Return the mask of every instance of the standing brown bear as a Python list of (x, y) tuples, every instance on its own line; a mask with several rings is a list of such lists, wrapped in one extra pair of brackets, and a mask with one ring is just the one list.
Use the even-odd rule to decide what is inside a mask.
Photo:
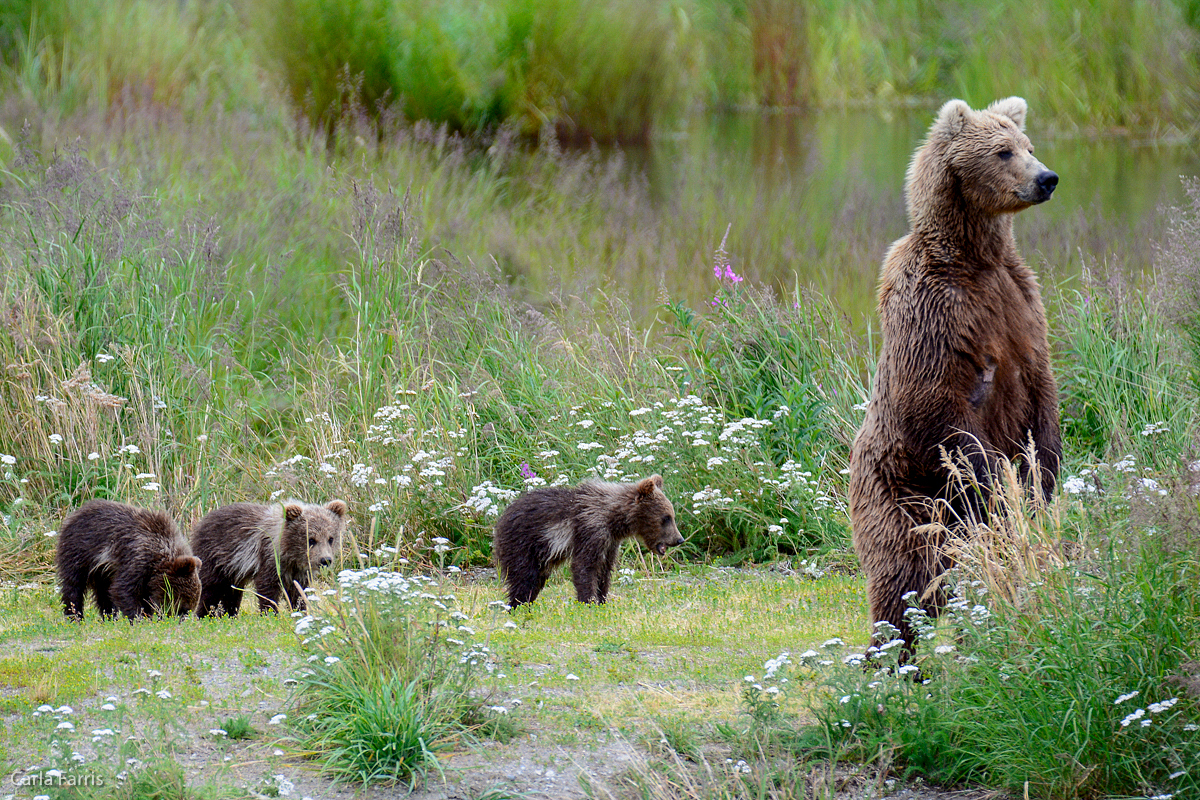
[(532, 490), (512, 501), (495, 525), (493, 550), (500, 575), (507, 583), (510, 608), (534, 601), (554, 569), (569, 560), (578, 601), (602, 604), (606, 600), (621, 541), (635, 535), (647, 548), (662, 555), (667, 548), (684, 542), (676, 525), (674, 508), (662, 490), (663, 480), (658, 474), (634, 483), (584, 482), (577, 487), (549, 487)]
[(348, 514), (346, 503), (335, 499), (323, 506), (289, 500), (285, 503), (269, 505), (238, 503), (223, 506), (206, 515), (192, 532), (192, 547), (203, 562), (201, 570), (202, 594), (195, 613), (200, 617), (223, 612), (231, 616), (238, 615), (245, 585), (253, 578), (260, 611), (277, 609), (281, 587), (291, 608), (305, 609), (304, 589), (309, 585), (310, 572), (332, 563), (339, 552)]
[(119, 611), (129, 619), (161, 613), (185, 614), (195, 607), (201, 593), (198, 573), (201, 565), (171, 517), (164, 512), (147, 510), (108, 500), (91, 500), (67, 517), (59, 533), (56, 557), (64, 614), (69, 619), (82, 620), (85, 594), (91, 588), (101, 616), (112, 617)]
[[(919, 527), (931, 522), (931, 499), (944, 498), (958, 514), (977, 513), (977, 500), (953, 491), (940, 451), (968, 460), (986, 496), (998, 456), (1021, 460), (1022, 476), (1048, 497), (1053, 490), (1061, 456), (1057, 391), (1050, 365), (1046, 320), (1036, 277), (1017, 252), (1012, 226), (1014, 213), (1050, 199), (1059, 177), (1038, 161), (1023, 130), (1028, 109), (1025, 100), (1013, 96), (976, 112), (960, 99), (945, 103), (907, 171), (906, 190), (910, 232), (890, 246), (882, 267), (879, 307), (883, 339), (873, 393), (851, 455), (849, 501), (855, 550), (867, 575), (871, 619), (896, 625), (911, 649), (914, 634), (904, 619), (907, 592), (923, 594), (933, 579), (949, 566), (934, 535)], [(1022, 458), (1031, 440), (1037, 453), (1033, 464)], [(936, 601), (922, 603), (931, 616), (938, 612)]]

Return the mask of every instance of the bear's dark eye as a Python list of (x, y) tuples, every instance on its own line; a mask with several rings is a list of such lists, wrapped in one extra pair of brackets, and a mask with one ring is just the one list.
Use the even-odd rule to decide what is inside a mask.
[(662, 522), (664, 527), (669, 526), (673, 520), (671, 515), (665, 515)]
[(1011, 150), (1004, 150), (997, 153), (998, 157), (1002, 160), (1008, 160), (1012, 158), (1013, 154)]
[(315, 547), (317, 543), (316, 539), (310, 538), (308, 542), (309, 547)]

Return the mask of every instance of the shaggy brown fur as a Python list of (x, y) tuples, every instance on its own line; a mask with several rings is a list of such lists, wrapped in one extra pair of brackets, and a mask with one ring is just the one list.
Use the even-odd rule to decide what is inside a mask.
[(201, 565), (170, 516), (163, 512), (147, 510), (108, 500), (91, 500), (74, 512), (64, 521), (58, 537), (56, 560), (61, 587), (64, 615), (71, 619), (82, 620), (85, 594), (91, 588), (101, 616), (112, 617), (119, 611), (131, 620), (139, 616), (166, 613), (185, 614), (195, 607), (201, 592), (198, 574)]
[[(1053, 490), (1061, 456), (1057, 393), (1050, 365), (1045, 315), (1036, 278), (1017, 252), (1011, 226), (1014, 213), (1049, 199), (1059, 179), (1033, 156), (1033, 148), (1023, 132), (1027, 103), (1014, 96), (976, 112), (958, 99), (945, 104), (909, 167), (906, 188), (911, 233), (892, 244), (884, 261), (878, 300), (883, 339), (872, 398), (852, 451), (849, 498), (855, 549), (867, 575), (871, 618), (898, 626), (910, 647), (914, 637), (904, 618), (906, 592), (924, 593), (933, 578), (949, 566), (926, 531), (914, 529), (931, 521), (931, 498), (944, 498), (959, 515), (980, 512), (974, 500), (952, 492), (940, 450), (967, 459), (986, 494), (997, 456), (1019, 459), (1032, 439), (1038, 463), (1021, 462), (1022, 474), (1048, 497)], [(922, 605), (936, 615), (937, 598)]]
[(310, 573), (333, 562), (339, 551), (347, 519), (347, 505), (338, 499), (321, 506), (290, 500), (282, 504), (267, 505), (238, 503), (220, 507), (204, 517), (192, 533), (192, 546), (203, 562), (201, 573), (203, 591), (196, 612), (201, 617), (222, 612), (236, 617), (240, 608), (244, 587), (253, 578), (260, 611), (277, 609), (281, 587), (291, 608), (306, 608), (303, 590), (308, 586)]
[(662, 476), (655, 475), (635, 483), (620, 484), (586, 481), (575, 488), (551, 487), (536, 489), (516, 498), (496, 523), (493, 550), (500, 574), (507, 584), (510, 608), (535, 600), (554, 569), (569, 560), (578, 601), (605, 603), (622, 540), (636, 535), (648, 549), (664, 555), (667, 547), (682, 544), (672, 504), (663, 492)]

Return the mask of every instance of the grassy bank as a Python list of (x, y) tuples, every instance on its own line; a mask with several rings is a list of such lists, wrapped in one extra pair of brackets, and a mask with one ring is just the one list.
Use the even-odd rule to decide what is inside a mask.
[(657, 129), (667, 129), (684, 109), (700, 106), (826, 107), (862, 103), (892, 105), (916, 98), (962, 96), (976, 106), (1015, 93), (1066, 128), (1089, 130), (1132, 127), (1155, 135), (1192, 134), (1196, 118), (1197, 52), (1194, 8), (1184, 1), (1105, 2), (1082, 14), (1069, 2), (1042, 3), (1033, 13), (1017, 3), (951, 5), (912, 0), (852, 4), (779, 0), (609, 0), (593, 3), (493, 0), (428, 4), (406, 0), (211, 2), (25, 0), (10, 5), (1, 44), (19, 90), (68, 112), (93, 104), (119, 115), (133, 106), (210, 107), (297, 118), (331, 136), (345, 114), (428, 120), (469, 132), (504, 124), (525, 134), (606, 141), (644, 141)]

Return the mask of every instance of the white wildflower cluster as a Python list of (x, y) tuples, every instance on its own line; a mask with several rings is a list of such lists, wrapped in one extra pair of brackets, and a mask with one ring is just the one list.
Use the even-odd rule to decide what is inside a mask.
[(760, 438), (756, 432), (771, 425), (771, 421), (760, 420), (753, 418), (743, 418), (743, 419), (726, 423), (716, 439), (725, 445), (741, 448), (757, 446), (760, 442)]
[(725, 495), (720, 489), (709, 486), (693, 494), (692, 501), (692, 511), (697, 514), (707, 509), (720, 508), (727, 508), (733, 505), (735, 498)]
[(476, 631), (471, 622), (471, 617), (456, 607), (457, 599), (453, 593), (438, 593), (436, 578), (369, 567), (358, 570), (343, 570), (337, 575), (340, 611), (327, 617), (316, 611), (300, 616), (295, 625), (295, 633), (302, 638), (300, 644), (318, 648), (307, 659), (309, 664), (332, 666), (341, 662), (340, 657), (330, 654), (350, 645), (349, 639), (360, 632), (358, 625), (346, 625), (344, 620), (361, 616), (364, 608), (371, 607), (381, 618), (400, 613), (413, 620), (423, 619), (445, 633), (442, 639), (447, 645), (457, 649), (456, 658), (460, 665), (483, 669), (489, 674), (502, 677), (498, 672), (499, 662), (488, 647), (473, 641)]
[(765, 695), (769, 702), (773, 702), (783, 691), (789, 680), (784, 669), (792, 664), (789, 651), (784, 651), (778, 656), (764, 662), (764, 673), (761, 681), (753, 675), (746, 675), (743, 679), (755, 700), (760, 695)]
[(472, 489), (471, 495), (462, 505), (464, 513), (471, 513), (488, 518), (495, 518), (499, 515), (501, 506), (513, 500), (520, 492), (497, 486), (492, 481), (485, 481)]
[(371, 480), (371, 474), (374, 472), (374, 468), (362, 463), (356, 463), (351, 466), (350, 481), (353, 485), (361, 488), (367, 486)]
[(779, 469), (780, 477), (771, 482), (782, 496), (792, 494), (802, 496), (816, 509), (846, 513), (845, 501), (818, 479), (812, 472), (790, 458)]
[[(1148, 466), (1139, 468), (1136, 457), (1132, 454), (1127, 454), (1111, 464), (1102, 463), (1081, 469), (1077, 474), (1068, 476), (1062, 482), (1063, 493), (1076, 496), (1098, 496), (1103, 494), (1105, 473), (1112, 474), (1111, 484), (1120, 487), (1126, 499), (1138, 496), (1148, 500), (1166, 496), (1170, 493), (1155, 479), (1153, 469)], [(1141, 431), (1143, 436), (1150, 436), (1170, 430), (1162, 423), (1152, 423)]]
[[(1154, 724), (1153, 715), (1164, 713), (1178, 703), (1178, 698), (1169, 698), (1162, 701), (1149, 704), (1145, 707), (1136, 709), (1123, 718), (1120, 724), (1120, 728), (1127, 728), (1137, 723), (1137, 727), (1146, 728)], [(1136, 696), (1136, 691), (1119, 697), (1114, 703), (1118, 705)]]
[(421, 575), (407, 575), (374, 567), (359, 570), (349, 569), (338, 572), (337, 581), (344, 594), (368, 598), (378, 594), (401, 599), (407, 604), (412, 604), (435, 596), (429, 593), (435, 582), (434, 578)]
[(414, 435), (415, 431), (414, 419), (409, 404), (400, 403), (381, 407), (374, 412), (373, 418), (379, 422), (368, 427), (367, 442), (377, 442), (383, 445), (392, 445), (410, 438)]

